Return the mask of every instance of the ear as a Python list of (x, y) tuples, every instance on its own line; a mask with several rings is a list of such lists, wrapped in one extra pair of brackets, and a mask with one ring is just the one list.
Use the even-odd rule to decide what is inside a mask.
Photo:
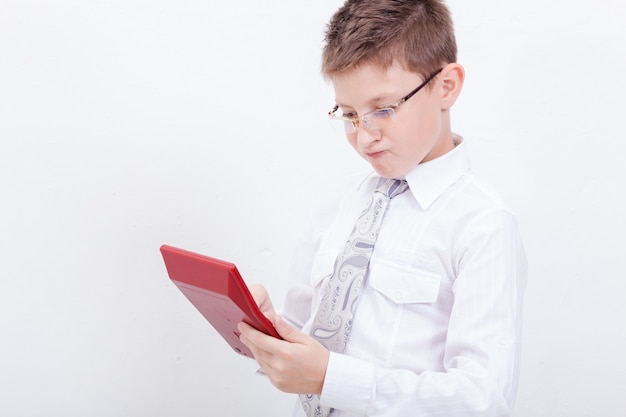
[(465, 76), (464, 68), (459, 63), (450, 63), (443, 68), (441, 75), (442, 84), (441, 95), (441, 102), (442, 110), (449, 110), (454, 104), (461, 92)]

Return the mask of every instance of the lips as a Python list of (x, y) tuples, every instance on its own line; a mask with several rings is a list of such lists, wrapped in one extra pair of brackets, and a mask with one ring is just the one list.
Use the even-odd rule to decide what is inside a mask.
[(374, 159), (379, 157), (384, 154), (385, 151), (380, 151), (376, 152), (367, 152), (366, 155), (370, 158)]

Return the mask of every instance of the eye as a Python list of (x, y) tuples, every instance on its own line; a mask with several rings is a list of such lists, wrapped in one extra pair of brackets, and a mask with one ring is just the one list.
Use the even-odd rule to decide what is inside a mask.
[(370, 114), (372, 118), (383, 119), (393, 116), (394, 112), (395, 111), (391, 108), (382, 108), (384, 109), (379, 109), (375, 111)]
[(340, 116), (343, 118), (352, 119), (354, 119), (358, 117), (356, 113), (354, 112), (346, 112), (348, 113), (344, 113)]

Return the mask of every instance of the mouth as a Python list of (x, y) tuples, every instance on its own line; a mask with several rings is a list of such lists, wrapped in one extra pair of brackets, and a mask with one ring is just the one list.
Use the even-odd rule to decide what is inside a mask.
[(375, 159), (381, 156), (386, 152), (384, 151), (380, 151), (376, 152), (367, 152), (366, 154), (368, 158)]

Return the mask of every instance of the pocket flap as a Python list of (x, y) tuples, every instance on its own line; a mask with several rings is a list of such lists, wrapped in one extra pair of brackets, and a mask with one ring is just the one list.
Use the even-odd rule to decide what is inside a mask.
[(398, 265), (383, 261), (380, 261), (373, 265), (370, 272), (369, 277), (371, 287), (384, 295), (394, 302), (399, 304), (420, 303), (433, 303), (437, 301), (441, 280), (441, 276), (433, 272)]

